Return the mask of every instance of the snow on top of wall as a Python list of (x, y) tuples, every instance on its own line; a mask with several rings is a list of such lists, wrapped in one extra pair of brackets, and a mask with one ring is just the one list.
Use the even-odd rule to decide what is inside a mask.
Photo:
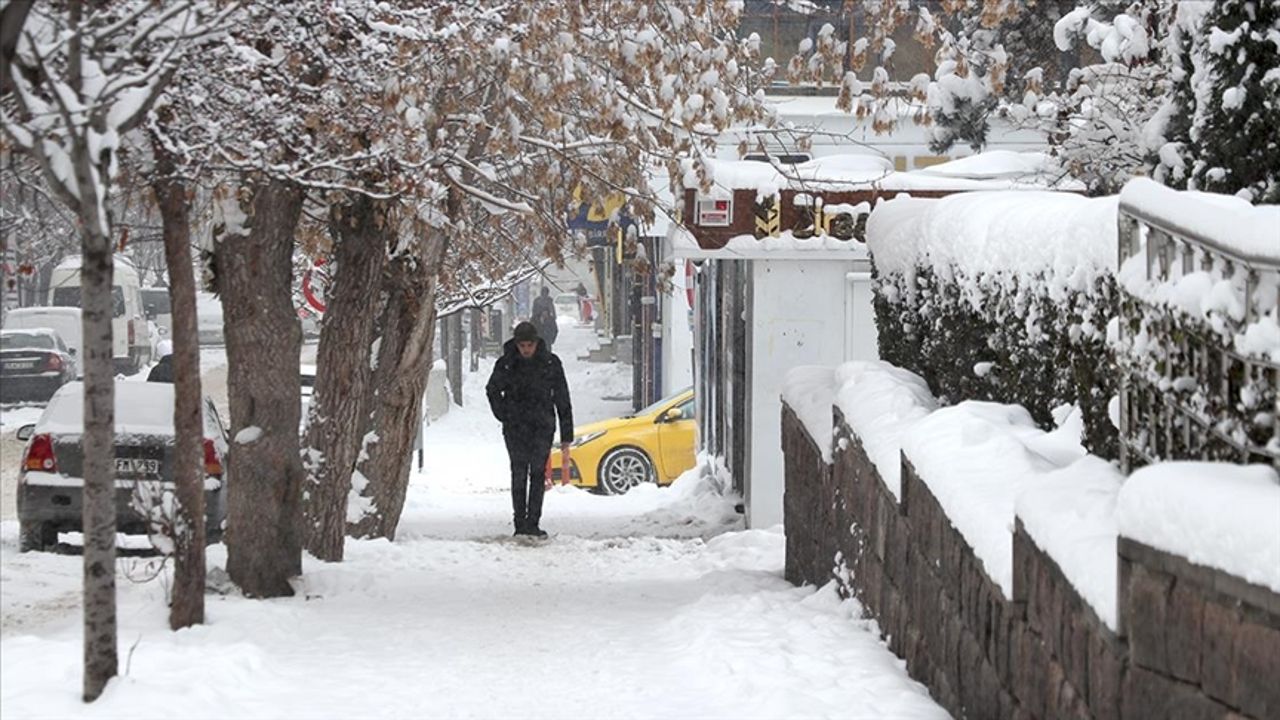
[(906, 432), (901, 447), (952, 522), (973, 549), (989, 577), (999, 585), (1007, 598), (1012, 598), (1012, 530), (1015, 514), (1015, 503), (1020, 491), (1050, 474), (1086, 457), (1085, 449), (1079, 447), (1078, 427), (1064, 426), (1063, 432), (1046, 433), (1038, 428), (1027, 411), (1019, 406), (969, 400), (952, 407), (942, 408), (913, 424)]
[(1090, 454), (1066, 467), (1046, 473), (1024, 487), (1016, 496), (1015, 511), (1027, 533), (1041, 550), (1052, 557), (1072, 585), (1109, 628), (1117, 630), (1117, 570), (1115, 506), (1124, 478), (1112, 464)]
[(818, 447), (824, 462), (831, 464), (832, 426), (832, 399), (838, 387), (834, 368), (819, 366), (799, 366), (788, 371), (784, 380), (781, 395), (783, 400), (794, 412)]
[(847, 252), (854, 258), (864, 258), (869, 256), (866, 244), (855, 240), (842, 240), (831, 235), (814, 236), (807, 238), (798, 238), (788, 229), (776, 237), (770, 236), (759, 238), (749, 235), (741, 235), (731, 238), (723, 248), (729, 252), (754, 252), (761, 251), (770, 252), (795, 251), (799, 252), (812, 251), (830, 251)]
[(1175, 462), (1145, 467), (1131, 474), (1121, 490), (1116, 511), (1119, 534), (1163, 551), (1182, 556), (1194, 563), (1220, 570), (1280, 593), (1280, 478), (1272, 467), (1261, 465), (1240, 466), (1221, 463)]
[(1280, 262), (1280, 206), (1268, 205), (1256, 206), (1241, 198), (1213, 193), (1174, 190), (1146, 178), (1135, 178), (1127, 183), (1120, 194), (1120, 202), (1139, 211), (1144, 215), (1159, 218), (1234, 252)]
[(857, 361), (843, 364), (836, 369), (837, 392), (835, 402), (856, 434), (887, 487), (896, 498), (901, 498), (901, 465), (900, 452), (904, 435), (913, 424), (936, 409), (937, 403), (923, 378), (911, 372), (880, 361)]
[(951, 278), (957, 269), (973, 279), (981, 275), (1010, 280), (1041, 275), (1052, 298), (1066, 290), (1085, 290), (1100, 273), (1115, 270), (1117, 254), (1117, 198), (1088, 198), (1070, 193), (1043, 191), (962, 193), (934, 200), (898, 198), (879, 203), (867, 221), (867, 241), (878, 269), (885, 274), (900, 273), (912, 277), (917, 266), (929, 267), (942, 278)]
[[(713, 195), (739, 189), (755, 189), (759, 196), (773, 195), (782, 189), (821, 191), (896, 190), (994, 190), (1047, 187), (1053, 183), (1042, 171), (1043, 163), (1009, 151), (991, 151), (930, 168), (906, 172), (895, 171), (892, 161), (882, 155), (866, 153), (838, 154), (819, 157), (799, 164), (776, 167), (768, 163), (751, 160), (705, 160), (713, 185)], [(683, 179), (685, 188), (698, 188), (698, 181), (691, 164), (687, 164)], [(1035, 168), (1028, 172), (1022, 172), (1026, 168)]]

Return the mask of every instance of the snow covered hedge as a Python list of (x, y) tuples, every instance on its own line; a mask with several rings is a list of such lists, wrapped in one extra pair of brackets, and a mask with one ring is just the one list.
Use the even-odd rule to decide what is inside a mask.
[(1042, 428), (1053, 428), (1056, 408), (1077, 403), (1084, 417), (1086, 446), (1097, 455), (1116, 457), (1118, 437), (1108, 409), (1118, 378), (1107, 344), (1106, 325), (1116, 310), (1116, 197), (1091, 199), (1068, 193), (1009, 191), (958, 194), (934, 201), (902, 197), (880, 204), (868, 219), (867, 236), (875, 267), (875, 311), (882, 359), (923, 376), (944, 404), (976, 399), (1023, 405)]

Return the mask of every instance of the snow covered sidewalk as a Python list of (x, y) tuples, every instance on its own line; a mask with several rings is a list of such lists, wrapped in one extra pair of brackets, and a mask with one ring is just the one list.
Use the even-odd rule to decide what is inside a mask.
[[(168, 631), (163, 582), (119, 582), (121, 675), (91, 707), (81, 704), (80, 558), (37, 553), (18, 555), (15, 522), (0, 523), (3, 635), (0, 639), (0, 705), (6, 718), (122, 717), (249, 718), (490, 717), (548, 718), (725, 717), (943, 718), (947, 716), (880, 641), (854, 601), (841, 601), (833, 589), (794, 588), (782, 578), (785, 542), (780, 529), (742, 531), (733, 499), (710, 492), (715, 483), (693, 470), (670, 488), (642, 487), (623, 497), (605, 497), (563, 487), (547, 495), (544, 526), (556, 535), (547, 545), (531, 546), (511, 539), (505, 456), (500, 434), (480, 396), (486, 370), (467, 379), (464, 408), (455, 408), (425, 434), (427, 467), (413, 478), (397, 542), (348, 540), (345, 563), (326, 564), (307, 558), (296, 598), (263, 601), (210, 594), (206, 625), (176, 633)], [(582, 416), (611, 411), (596, 392), (622, 370), (567, 361)], [(209, 566), (225, 568), (225, 547), (210, 548)]]

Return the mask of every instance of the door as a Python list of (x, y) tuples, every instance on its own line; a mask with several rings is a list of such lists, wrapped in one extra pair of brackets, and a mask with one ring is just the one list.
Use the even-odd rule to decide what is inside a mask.
[(659, 442), (662, 470), (661, 482), (668, 483), (672, 481), (695, 464), (694, 442), (696, 429), (695, 410), (695, 402), (693, 397), (689, 397), (686, 401), (676, 407), (682, 412), (679, 420), (664, 420), (658, 423)]

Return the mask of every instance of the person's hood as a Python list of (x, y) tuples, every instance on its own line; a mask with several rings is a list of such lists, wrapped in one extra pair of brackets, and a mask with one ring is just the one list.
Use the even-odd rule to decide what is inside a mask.
[[(504, 355), (519, 357), (519, 351), (517, 347), (517, 341), (513, 338), (505, 342), (503, 346)], [(544, 339), (540, 338), (537, 341), (537, 348), (535, 352), (535, 357), (542, 356), (549, 354)]]

